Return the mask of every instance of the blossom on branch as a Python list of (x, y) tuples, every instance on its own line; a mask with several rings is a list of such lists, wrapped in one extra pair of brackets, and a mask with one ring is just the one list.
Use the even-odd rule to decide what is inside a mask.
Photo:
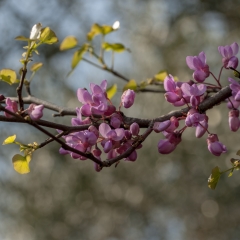
[(219, 46), (218, 49), (219, 53), (221, 54), (223, 58), (222, 59), (223, 66), (226, 68), (231, 68), (229, 67), (236, 69), (238, 65), (238, 58), (234, 55), (238, 55), (237, 54), (239, 50), (239, 47), (237, 43), (235, 42), (230, 45), (223, 46)]
[(193, 77), (196, 81), (202, 83), (210, 74), (209, 67), (206, 63), (206, 57), (204, 52), (200, 52), (198, 56), (187, 56), (186, 58), (186, 62), (189, 68), (193, 70), (194, 70)]

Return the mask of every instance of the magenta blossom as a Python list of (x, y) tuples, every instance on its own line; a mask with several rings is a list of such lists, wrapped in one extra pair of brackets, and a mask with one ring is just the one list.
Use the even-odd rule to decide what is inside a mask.
[(133, 122), (130, 126), (130, 132), (131, 132), (133, 136), (137, 136), (139, 133), (140, 129), (138, 124), (134, 122), (134, 124)]
[(232, 91), (232, 96), (233, 96), (235, 101), (240, 101), (240, 84), (235, 80), (231, 78), (228, 78), (228, 79), (231, 84), (230, 83), (230, 88)]
[(186, 96), (190, 97), (190, 102), (193, 107), (197, 107), (199, 104), (201, 100), (200, 96), (204, 94), (206, 91), (206, 85), (202, 84), (196, 84), (190, 85), (187, 83), (183, 83), (181, 86), (182, 91), (184, 94), (184, 98), (186, 98)]
[(204, 120), (199, 122), (197, 126), (196, 125), (195, 136), (198, 138), (200, 138), (204, 135), (208, 128), (208, 118), (205, 114), (205, 118)]
[(28, 109), (28, 113), (30, 117), (32, 120), (36, 120), (40, 119), (43, 115), (43, 111), (44, 107), (45, 106), (41, 105), (30, 104), (30, 105)]
[(231, 131), (236, 132), (239, 128), (240, 124), (239, 117), (239, 110), (231, 110), (229, 113), (229, 126)]
[(178, 132), (174, 132), (166, 135), (166, 139), (162, 140), (159, 141), (158, 145), (158, 149), (159, 153), (164, 154), (168, 154), (175, 150), (176, 146), (181, 142), (181, 134)]
[(104, 152), (107, 153), (112, 149), (115, 143), (115, 142), (119, 142), (125, 136), (125, 132), (123, 128), (118, 128), (114, 130), (111, 129), (109, 125), (105, 123), (101, 123), (99, 127), (99, 131), (102, 136), (104, 139), (101, 143), (104, 149)]
[(215, 134), (209, 134), (207, 139), (208, 149), (212, 154), (216, 156), (220, 156), (221, 154), (226, 152), (227, 151), (226, 146), (219, 142), (218, 136)]
[(82, 117), (81, 111), (80, 108), (77, 107), (76, 110), (77, 116), (76, 118), (72, 118), (71, 120), (71, 124), (74, 126), (84, 125), (86, 124), (90, 124), (91, 122), (90, 118), (88, 117), (83, 120)]
[(184, 105), (186, 103), (182, 102), (179, 101), (181, 101), (182, 97), (182, 91), (180, 87), (177, 87), (177, 86), (172, 75), (168, 75), (170, 76), (166, 76), (164, 80), (164, 88), (166, 92), (164, 95), (166, 100), (169, 102), (173, 104), (177, 103), (181, 102), (180, 103), (179, 107), (180, 106)]
[(125, 91), (124, 91), (121, 97), (121, 102), (123, 106), (123, 107), (128, 108), (129, 108), (133, 105), (135, 97), (135, 92), (133, 90), (129, 89)]
[(209, 67), (206, 63), (206, 57), (204, 52), (200, 52), (198, 56), (187, 56), (186, 58), (186, 62), (189, 68), (193, 70), (194, 70), (193, 77), (196, 81), (201, 83), (202, 82), (210, 75)]
[(105, 111), (106, 113), (109, 108), (108, 107), (108, 102), (106, 92), (107, 81), (105, 80), (99, 85), (98, 85), (91, 83), (90, 86), (92, 94), (89, 93), (88, 90), (80, 88), (78, 89), (77, 94), (78, 99), (83, 105), (80, 110), (81, 112), (84, 116), (91, 116), (92, 114), (99, 115), (104, 115)]
[[(9, 98), (6, 98), (6, 105), (5, 109), (6, 109), (14, 113), (16, 113), (18, 111), (18, 107), (17, 102), (13, 101)], [(11, 118), (13, 116), (5, 112), (4, 113), (7, 118)]]
[(155, 122), (153, 126), (153, 130), (157, 133), (164, 131), (171, 125), (171, 121), (169, 120), (167, 120), (163, 122)]
[(189, 110), (187, 116), (185, 120), (185, 125), (188, 127), (197, 127), (198, 123), (205, 120), (206, 116), (205, 114), (200, 114), (197, 110), (192, 108), (192, 109)]
[(237, 55), (238, 51), (239, 51), (239, 47), (237, 43), (235, 41), (233, 44), (224, 46), (219, 46), (218, 49), (219, 53), (221, 54), (223, 58), (222, 59), (223, 66), (226, 68), (231, 68), (229, 67), (236, 69), (238, 65), (238, 58), (234, 56)]

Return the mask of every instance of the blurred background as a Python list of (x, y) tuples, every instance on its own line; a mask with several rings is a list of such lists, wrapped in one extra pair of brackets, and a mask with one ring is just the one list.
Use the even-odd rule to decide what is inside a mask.
[[(199, 139), (195, 138), (194, 130), (189, 129), (183, 133), (183, 141), (171, 155), (158, 155), (157, 142), (164, 136), (153, 133), (138, 152), (137, 162), (121, 162), (118, 166), (104, 169), (99, 173), (95, 172), (92, 162), (75, 160), (58, 154), (59, 144), (53, 143), (35, 153), (30, 165), (32, 171), (26, 175), (20, 175), (14, 171), (11, 161), (12, 156), (20, 151), (13, 145), (2, 146), (0, 161), (0, 239), (5, 240), (76, 239), (115, 240), (125, 239), (154, 240), (180, 240), (201, 239), (212, 240), (239, 239), (240, 230), (239, 221), (240, 176), (237, 171), (230, 179), (227, 175), (222, 176), (215, 191), (210, 190), (207, 185), (207, 180), (213, 167), (218, 166), (223, 170), (230, 167), (230, 159), (240, 147), (239, 140), (239, 132), (233, 133), (228, 130), (228, 111), (224, 103), (207, 112), (210, 119), (210, 131), (219, 135), (219, 140), (227, 146), (228, 152), (217, 158), (207, 151), (206, 136)], [(152, 77), (161, 70), (166, 70), (183, 81), (188, 81), (193, 73), (186, 65), (185, 60), (188, 55), (193, 56), (204, 50), (210, 68), (214, 74), (218, 75), (221, 64), (221, 57), (217, 50), (217, 46), (240, 42), (240, 0), (227, 0), (210, 1), (200, 0), (147, 0), (118, 1), (104, 0), (85, 1), (81, 0), (51, 0), (47, 1), (25, 0), (0, 0), (0, 31), (1, 35), (0, 48), (0, 68), (11, 68), (17, 71), (21, 66), (19, 62), (25, 43), (13, 40), (18, 35), (28, 36), (33, 25), (39, 22), (53, 29), (61, 42), (68, 35), (75, 35), (82, 45), (86, 40), (86, 35), (93, 23), (112, 25), (116, 20), (120, 21), (121, 26), (118, 31), (110, 34), (106, 39), (110, 42), (120, 42), (131, 49), (131, 53), (125, 52), (115, 56), (115, 69), (128, 78), (140, 82)], [(70, 77), (66, 77), (71, 67), (71, 60), (74, 50), (59, 52), (59, 44), (41, 46), (39, 50), (40, 56), (34, 55), (34, 61), (44, 63), (43, 67), (37, 74), (32, 83), (32, 93), (36, 96), (62, 106), (74, 108), (80, 105), (76, 97), (77, 87), (88, 87), (90, 82), (100, 83), (103, 79), (119, 84), (119, 91), (112, 101), (117, 105), (125, 82), (82, 61)], [(163, 95), (150, 93), (138, 93), (134, 107), (124, 112), (129, 116), (152, 118), (162, 115), (174, 109), (171, 105), (165, 102)], [(47, 138), (31, 127), (20, 124), (9, 124), (0, 122), (1, 142), (9, 135), (17, 134), (17, 140), (27, 143), (35, 141), (40, 143)], [(15, 96), (15, 87), (0, 82), (0, 93), (9, 96)], [(65, 117), (52, 120), (69, 125), (71, 117)], [(227, 77), (233, 74), (225, 71), (221, 80), (223, 85), (227, 85)], [(43, 119), (52, 119), (51, 114), (46, 110)], [(106, 61), (110, 62), (111, 54), (106, 54)], [(101, 38), (96, 37), (96, 48)]]

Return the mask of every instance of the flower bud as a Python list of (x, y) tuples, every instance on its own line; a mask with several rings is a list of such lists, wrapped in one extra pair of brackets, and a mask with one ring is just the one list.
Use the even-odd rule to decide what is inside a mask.
[(153, 130), (157, 133), (164, 131), (171, 125), (171, 121), (169, 120), (167, 120), (163, 122), (155, 122), (153, 126)]
[(124, 92), (121, 97), (121, 101), (122, 105), (126, 108), (130, 108), (133, 105), (135, 97), (135, 92), (132, 90), (129, 89), (125, 91)]
[(226, 152), (227, 151), (226, 146), (219, 142), (218, 140), (218, 136), (215, 134), (209, 134), (207, 139), (208, 149), (212, 154), (216, 156), (220, 156), (221, 154)]
[(239, 118), (239, 110), (231, 110), (229, 113), (229, 126), (231, 131), (236, 132), (239, 128), (240, 123)]
[(28, 113), (30, 117), (32, 120), (36, 120), (40, 119), (43, 115), (43, 111), (44, 107), (45, 106), (41, 105), (30, 104), (30, 105), (28, 109)]
[(139, 125), (136, 123), (134, 123), (130, 125), (130, 132), (131, 132), (133, 136), (137, 136), (139, 132)]

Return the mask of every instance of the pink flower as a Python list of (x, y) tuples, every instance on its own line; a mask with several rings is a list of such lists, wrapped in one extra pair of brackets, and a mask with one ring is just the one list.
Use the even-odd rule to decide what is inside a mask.
[(101, 143), (104, 149), (104, 152), (107, 153), (110, 151), (115, 143), (115, 142), (119, 142), (125, 136), (125, 132), (123, 128), (118, 128), (114, 130), (111, 129), (109, 125), (105, 123), (101, 123), (99, 127), (99, 131), (102, 136), (104, 139)]
[(158, 149), (159, 153), (164, 154), (168, 154), (175, 150), (176, 146), (181, 142), (181, 134), (178, 133), (180, 132), (174, 132), (166, 135), (166, 138), (168, 139), (160, 140), (158, 144)]
[(206, 116), (205, 114), (200, 114), (197, 110), (192, 108), (188, 111), (187, 118), (185, 120), (185, 125), (188, 127), (196, 127), (199, 123), (200, 122), (205, 120)]
[(194, 70), (193, 77), (196, 81), (201, 82), (203, 82), (210, 74), (209, 67), (206, 63), (206, 57), (204, 52), (200, 52), (198, 56), (187, 56), (186, 58), (186, 62), (189, 68), (193, 70)]
[(200, 138), (204, 135), (208, 128), (208, 118), (205, 114), (205, 118), (204, 120), (199, 122), (197, 126), (196, 125), (195, 136), (198, 138)]
[[(168, 75), (170, 76), (166, 76), (164, 80), (164, 88), (166, 92), (164, 95), (166, 100), (171, 103), (174, 104), (178, 102), (182, 99), (182, 92), (181, 88), (177, 87), (177, 86), (172, 75)], [(182, 105), (186, 104), (184, 103), (184, 101)]]
[(229, 113), (229, 126), (231, 131), (236, 132), (239, 128), (240, 124), (239, 117), (239, 110), (231, 110)]
[(130, 108), (133, 105), (135, 97), (135, 92), (133, 90), (127, 89), (129, 90), (124, 91), (121, 97), (121, 101), (122, 105), (126, 108)]
[(30, 105), (28, 109), (28, 113), (30, 117), (32, 120), (36, 120), (40, 119), (43, 115), (43, 111), (44, 107), (45, 106), (41, 105), (30, 104)]
[[(16, 113), (18, 110), (17, 102), (13, 101), (9, 98), (6, 98), (6, 105), (5, 109), (6, 109), (14, 113)], [(13, 116), (5, 112), (4, 113), (7, 118), (9, 118), (13, 117)]]
[(130, 126), (130, 132), (131, 132), (133, 136), (137, 136), (139, 133), (139, 129), (140, 131), (139, 126), (137, 123), (132, 123)]
[(222, 59), (223, 66), (226, 68), (231, 68), (229, 67), (236, 69), (238, 65), (238, 58), (234, 56), (237, 55), (238, 51), (239, 51), (239, 47), (237, 43), (235, 41), (233, 44), (224, 46), (219, 46), (218, 49), (219, 53), (221, 54), (223, 58)]
[(172, 122), (169, 120), (167, 120), (163, 122), (155, 122), (153, 126), (153, 130), (157, 133), (164, 131), (170, 126)]
[(90, 86), (92, 93), (91, 95), (88, 91), (88, 90), (80, 88), (77, 91), (77, 95), (78, 99), (83, 105), (80, 110), (82, 115), (86, 116), (90, 116), (93, 114), (100, 115), (104, 115), (105, 112), (107, 112), (108, 108), (106, 91), (107, 81), (105, 80), (99, 85), (98, 85), (91, 83)]
[(226, 152), (227, 151), (226, 146), (219, 142), (218, 136), (215, 134), (209, 134), (207, 139), (208, 149), (212, 154), (216, 156), (220, 156), (221, 154)]

